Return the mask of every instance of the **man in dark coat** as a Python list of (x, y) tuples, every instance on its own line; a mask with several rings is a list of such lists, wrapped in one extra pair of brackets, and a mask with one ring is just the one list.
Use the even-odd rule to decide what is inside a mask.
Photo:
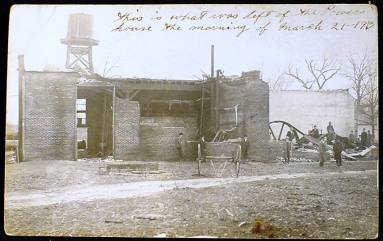
[(202, 157), (203, 158), (202, 161), (205, 161), (206, 153), (206, 143), (205, 138), (203, 135), (200, 140), (200, 149)]
[(372, 145), (372, 138), (373, 140), (372, 135), (370, 131), (371, 130), (368, 130), (367, 135), (366, 142), (366, 146), (369, 147)]
[(356, 143), (355, 136), (352, 130), (351, 131), (349, 135), (349, 141), (353, 143)]
[(177, 137), (176, 146), (179, 156), (181, 162), (182, 159), (182, 161), (184, 160), (185, 152), (185, 140), (183, 134), (184, 133), (179, 133), (179, 136)]
[(291, 151), (292, 147), (291, 142), (288, 136), (287, 135), (285, 139), (284, 150), (284, 155), (285, 163), (289, 163), (291, 155)]
[(330, 121), (327, 127), (327, 136), (328, 144), (332, 144), (332, 142), (335, 138), (335, 133), (334, 128), (331, 123)]
[(315, 138), (319, 138), (320, 137), (319, 132), (319, 130), (318, 130), (316, 125), (314, 125), (314, 127), (312, 131), (312, 136)]
[(247, 160), (248, 158), (248, 153), (249, 143), (247, 135), (244, 135), (241, 141), (241, 145), (242, 155), (243, 159)]
[(334, 145), (333, 146), (333, 150), (334, 158), (336, 161), (337, 166), (341, 166), (342, 165), (341, 154), (342, 150), (343, 152), (343, 145), (341, 141), (337, 138), (335, 141)]
[(287, 132), (286, 137), (287, 138), (291, 141), (294, 139), (294, 135), (291, 129)]
[(326, 161), (326, 148), (325, 144), (323, 140), (322, 139), (319, 143), (319, 165), (322, 166), (323, 166), (325, 161)]
[(365, 128), (363, 128), (363, 130), (360, 136), (361, 136), (361, 145), (362, 147), (366, 147), (367, 143), (367, 134), (365, 130)]

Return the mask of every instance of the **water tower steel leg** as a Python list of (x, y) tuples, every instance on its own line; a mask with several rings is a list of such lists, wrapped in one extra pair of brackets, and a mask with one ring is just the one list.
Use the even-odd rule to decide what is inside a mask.
[(92, 47), (88, 47), (88, 57), (89, 67), (89, 71), (92, 73), (94, 73), (93, 65), (92, 60)]
[(70, 59), (71, 47), (69, 44), (67, 47), (66, 65), (66, 68), (70, 68)]
[(78, 61), (80, 61), (88, 70), (89, 68), (89, 64), (87, 60), (85, 59), (84, 59), (82, 55), (79, 55), (78, 57)]
[(82, 56), (80, 55), (74, 54), (72, 55), (76, 58), (69, 64), (69, 68), (72, 68), (74, 64), (78, 62), (79, 61), (81, 61)]

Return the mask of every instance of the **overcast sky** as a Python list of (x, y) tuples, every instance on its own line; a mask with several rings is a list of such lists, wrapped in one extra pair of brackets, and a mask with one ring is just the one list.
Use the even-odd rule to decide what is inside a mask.
[[(112, 5), (88, 6), (82, 5), (54, 6), (19, 5), (12, 8), (10, 19), (8, 60), (7, 109), (7, 121), (17, 124), (17, 100), (18, 88), (17, 55), (24, 54), (26, 70), (42, 70), (46, 67), (53, 66), (59, 69), (65, 69), (66, 46), (60, 43), (60, 39), (65, 38), (69, 13), (88, 13), (94, 15), (94, 38), (100, 41), (99, 45), (94, 47), (93, 52), (95, 72), (102, 74), (106, 62), (113, 67), (108, 74), (109, 77), (137, 77), (179, 79), (197, 79), (193, 76), (202, 76), (202, 71), (210, 74), (210, 45), (215, 44), (215, 68), (224, 70), (224, 75), (240, 75), (242, 71), (261, 70), (264, 81), (274, 78), (286, 71), (290, 63), (298, 68), (305, 77), (305, 59), (312, 59), (319, 63), (325, 57), (336, 62), (345, 70), (346, 56), (362, 54), (366, 51), (372, 57), (377, 57), (377, 14), (374, 6), (364, 5), (266, 5), (184, 5), (178, 6), (170, 5), (144, 6)], [(111, 31), (123, 22), (117, 18), (119, 13), (130, 13), (129, 17), (142, 17), (143, 21), (127, 21), (123, 26), (152, 27), (151, 31), (139, 32), (121, 31)], [(338, 74), (327, 84), (325, 89), (349, 88), (349, 82), (343, 75)], [(192, 25), (199, 26), (222, 26), (239, 27), (233, 30), (212, 30), (190, 31)], [(308, 30), (291, 31), (281, 28), (284, 23), (286, 27), (320, 25), (321, 30)], [(162, 30), (165, 23), (176, 24), (181, 27), (181, 31)], [(232, 13), (235, 18), (225, 19), (214, 19), (214, 14)], [(201, 13), (207, 13), (201, 19), (193, 20), (181, 19), (187, 12), (189, 17), (195, 15), (201, 17)], [(330, 29), (337, 22), (337, 29), (345, 22), (343, 30)], [(290, 89), (300, 89), (299, 85), (294, 83), (289, 86)], [(259, 28), (266, 25), (268, 29), (261, 34)], [(365, 21), (370, 21), (366, 31), (362, 26)], [(245, 26), (247, 30), (240, 34), (239, 26)], [(177, 19), (170, 20), (171, 15), (182, 16)], [(300, 9), (311, 9), (303, 15)], [(281, 14), (288, 12), (285, 19), (281, 19)], [(263, 12), (271, 11), (269, 16), (262, 15)], [(151, 20), (160, 16), (161, 20)]]

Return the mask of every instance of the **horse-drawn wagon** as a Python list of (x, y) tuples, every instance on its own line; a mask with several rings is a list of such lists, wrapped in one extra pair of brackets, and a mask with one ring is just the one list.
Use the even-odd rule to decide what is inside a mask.
[(214, 176), (218, 176), (221, 177), (228, 168), (232, 176), (238, 177), (239, 176), (241, 160), (241, 148), (240, 139), (229, 140), (216, 142), (206, 142), (203, 149), (199, 143), (198, 145), (198, 154), (197, 158), (198, 166), (198, 174), (202, 176), (202, 172), (206, 172), (208, 168), (204, 168), (204, 164), (210, 165), (210, 166), (214, 173)]

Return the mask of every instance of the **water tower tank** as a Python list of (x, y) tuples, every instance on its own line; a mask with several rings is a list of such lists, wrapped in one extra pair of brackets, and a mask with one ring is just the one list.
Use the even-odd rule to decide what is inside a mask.
[(77, 14), (73, 14), (69, 15), (68, 26), (68, 28), (66, 38), (61, 40), (62, 43), (70, 45), (89, 46), (93, 46), (98, 44), (98, 41), (92, 38), (93, 36), (93, 16), (89, 14), (79, 13), (75, 13)]
[[(93, 72), (92, 51), (92, 47), (98, 44), (99, 41), (92, 38), (93, 36), (93, 16), (89, 14), (79, 13), (74, 14), (70, 14), (68, 21), (68, 27), (67, 34), (65, 39), (61, 39), (61, 43), (67, 45), (66, 68), (70, 69), (74, 69), (78, 67), (78, 66), (83, 67), (92, 74)], [(71, 58), (74, 57), (74, 60)]]
[(67, 38), (71, 38), (73, 39), (80, 38), (91, 39), (93, 36), (93, 16), (88, 14), (81, 13), (77, 13), (75, 14), (71, 14), (69, 17), (68, 25)]

